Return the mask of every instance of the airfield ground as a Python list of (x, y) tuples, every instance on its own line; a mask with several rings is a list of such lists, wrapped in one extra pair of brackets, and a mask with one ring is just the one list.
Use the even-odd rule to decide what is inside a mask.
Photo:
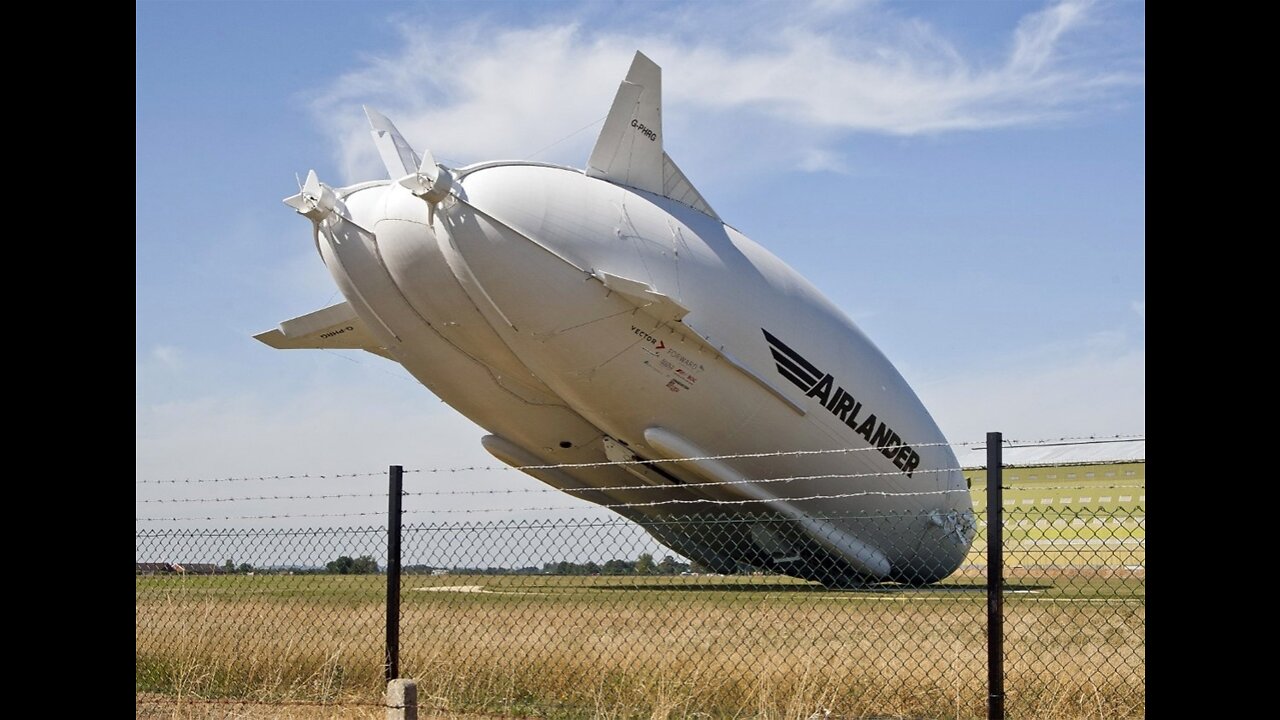
[[(985, 706), (985, 640), (984, 545), (980, 540), (963, 569), (938, 586), (915, 590), (887, 586), (836, 592), (778, 576), (588, 577), (485, 575), (405, 576), (403, 585), (402, 638), (403, 673), (418, 678), (423, 706), (456, 713), (500, 714), (519, 717), (675, 717), (737, 715), (804, 718), (826, 709), (834, 716), (982, 717)], [(238, 575), (205, 577), (136, 577), (136, 688), (138, 717), (382, 717), (380, 708), (250, 705), (228, 716), (213, 703), (173, 704), (174, 699), (377, 703), (382, 682), (384, 578), (378, 576)], [(1145, 490), (1105, 490), (1117, 481), (1099, 478), (1093, 486), (1064, 495), (1059, 478), (1008, 493), (1006, 629), (1006, 671), (1010, 717), (1069, 718), (1137, 718), (1145, 715)]]

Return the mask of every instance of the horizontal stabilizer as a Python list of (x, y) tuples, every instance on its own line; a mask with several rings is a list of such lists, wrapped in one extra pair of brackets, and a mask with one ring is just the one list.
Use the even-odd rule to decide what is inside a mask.
[(343, 302), (308, 314), (282, 322), (279, 328), (256, 334), (254, 338), (275, 349), (361, 349), (385, 356), (385, 352), (367, 331), (349, 304)]

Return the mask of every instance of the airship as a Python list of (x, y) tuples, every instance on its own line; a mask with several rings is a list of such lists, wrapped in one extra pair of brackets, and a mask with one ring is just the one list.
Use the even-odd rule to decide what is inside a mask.
[(299, 192), (283, 201), (312, 223), (315, 247), (346, 301), (293, 319), (254, 337), (273, 348), (359, 349), (393, 360), (442, 400), (489, 432), (480, 441), (491, 455), (564, 492), (607, 507), (641, 525), (662, 544), (718, 573), (753, 567), (844, 588), (873, 582), (932, 583), (956, 571), (975, 536), (971, 500), (954, 453), (934, 420), (900, 373), (851, 319), (792, 268), (724, 221), (664, 150), (660, 67), (638, 51), (620, 86), (584, 169), (530, 161), (492, 161), (452, 169), (414, 150), (388, 118), (366, 107), (372, 138), (390, 178), (334, 188), (310, 172)]

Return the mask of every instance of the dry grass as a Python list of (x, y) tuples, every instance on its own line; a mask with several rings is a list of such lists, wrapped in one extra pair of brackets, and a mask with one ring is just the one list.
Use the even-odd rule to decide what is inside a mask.
[[(419, 679), (420, 702), (441, 712), (524, 716), (633, 718), (722, 717), (981, 717), (985, 710), (985, 595), (965, 588), (889, 593), (835, 593), (780, 579), (753, 586), (703, 579), (644, 583), (647, 579), (508, 577), (405, 578), (402, 673)], [(270, 577), (139, 579), (136, 603), (136, 690), (172, 698), (240, 698), (255, 701), (377, 702), (382, 685), (382, 605), (376, 601), (379, 578)], [(1145, 611), (1141, 578), (1085, 577), (1075, 573), (1064, 584), (1069, 588), (1009, 597), (1006, 618), (1008, 708), (1011, 716), (1066, 719), (1139, 717), (1145, 714)], [(284, 708), (275, 717), (364, 717), (362, 708)], [(414, 589), (439, 584), (481, 584), (480, 593), (422, 592)], [(225, 706), (196, 705), (180, 717), (263, 717), (258, 715), (201, 715)]]

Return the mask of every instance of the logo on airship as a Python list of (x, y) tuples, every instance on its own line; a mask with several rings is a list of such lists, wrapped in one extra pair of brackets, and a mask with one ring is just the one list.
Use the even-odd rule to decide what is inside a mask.
[(872, 412), (859, 422), (863, 404), (836, 382), (833, 376), (820, 370), (802, 355), (762, 328), (763, 333), (780, 374), (803, 391), (807, 397), (816, 398), (825, 409), (874, 446), (910, 478), (920, 463), (920, 455), (902, 440), (898, 434)]

